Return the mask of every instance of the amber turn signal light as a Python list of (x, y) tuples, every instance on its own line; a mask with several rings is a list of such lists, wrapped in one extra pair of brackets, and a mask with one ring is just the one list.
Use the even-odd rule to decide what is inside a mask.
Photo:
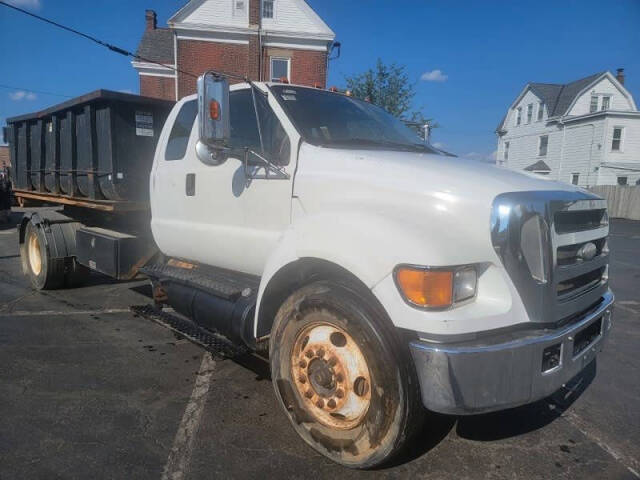
[(220, 106), (218, 102), (214, 100), (211, 100), (210, 103), (209, 108), (210, 118), (213, 120), (219, 120)]
[(453, 295), (453, 272), (442, 270), (429, 270), (407, 267), (399, 267), (396, 272), (396, 282), (401, 292), (409, 302), (421, 307), (436, 308), (448, 307), (452, 305)]

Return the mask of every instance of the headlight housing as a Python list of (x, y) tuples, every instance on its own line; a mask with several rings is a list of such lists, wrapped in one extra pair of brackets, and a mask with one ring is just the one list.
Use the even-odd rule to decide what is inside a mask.
[(414, 306), (429, 309), (445, 309), (457, 304), (474, 298), (477, 292), (477, 270), (474, 266), (434, 267), (424, 267), (408, 265), (399, 265), (394, 272), (394, 276), (397, 287), (406, 302)]

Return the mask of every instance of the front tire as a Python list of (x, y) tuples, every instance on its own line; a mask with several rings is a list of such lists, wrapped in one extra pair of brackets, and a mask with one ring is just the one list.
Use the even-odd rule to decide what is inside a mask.
[(368, 292), (356, 290), (338, 282), (319, 281), (302, 288), (291, 295), (278, 311), (270, 337), (270, 357), (272, 378), (277, 397), (297, 433), (313, 448), (337, 463), (354, 468), (371, 468), (387, 462), (401, 452), (421, 426), (424, 411), (419, 398), (413, 365), (408, 357), (407, 347), (398, 339), (398, 334)]

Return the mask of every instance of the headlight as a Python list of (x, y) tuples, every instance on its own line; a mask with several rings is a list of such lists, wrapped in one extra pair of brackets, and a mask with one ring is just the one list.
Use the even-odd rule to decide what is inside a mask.
[(406, 301), (413, 305), (424, 308), (445, 308), (474, 297), (477, 289), (477, 273), (475, 268), (471, 266), (455, 267), (440, 267), (436, 268), (409, 266), (398, 266), (395, 271), (396, 285)]

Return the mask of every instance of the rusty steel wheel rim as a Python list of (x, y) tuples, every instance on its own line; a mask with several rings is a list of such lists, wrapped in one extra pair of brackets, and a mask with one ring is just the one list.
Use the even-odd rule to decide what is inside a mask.
[(39, 275), (42, 269), (42, 261), (41, 256), (40, 245), (38, 240), (37, 235), (33, 234), (29, 237), (28, 246), (28, 255), (30, 267), (32, 271), (35, 275)]
[(308, 410), (318, 422), (329, 427), (339, 429), (352, 429), (360, 424), (368, 410), (371, 398), (371, 383), (369, 369), (364, 355), (352, 337), (343, 329), (327, 322), (319, 322), (308, 325), (297, 336), (291, 356), (292, 378), (299, 394)]

